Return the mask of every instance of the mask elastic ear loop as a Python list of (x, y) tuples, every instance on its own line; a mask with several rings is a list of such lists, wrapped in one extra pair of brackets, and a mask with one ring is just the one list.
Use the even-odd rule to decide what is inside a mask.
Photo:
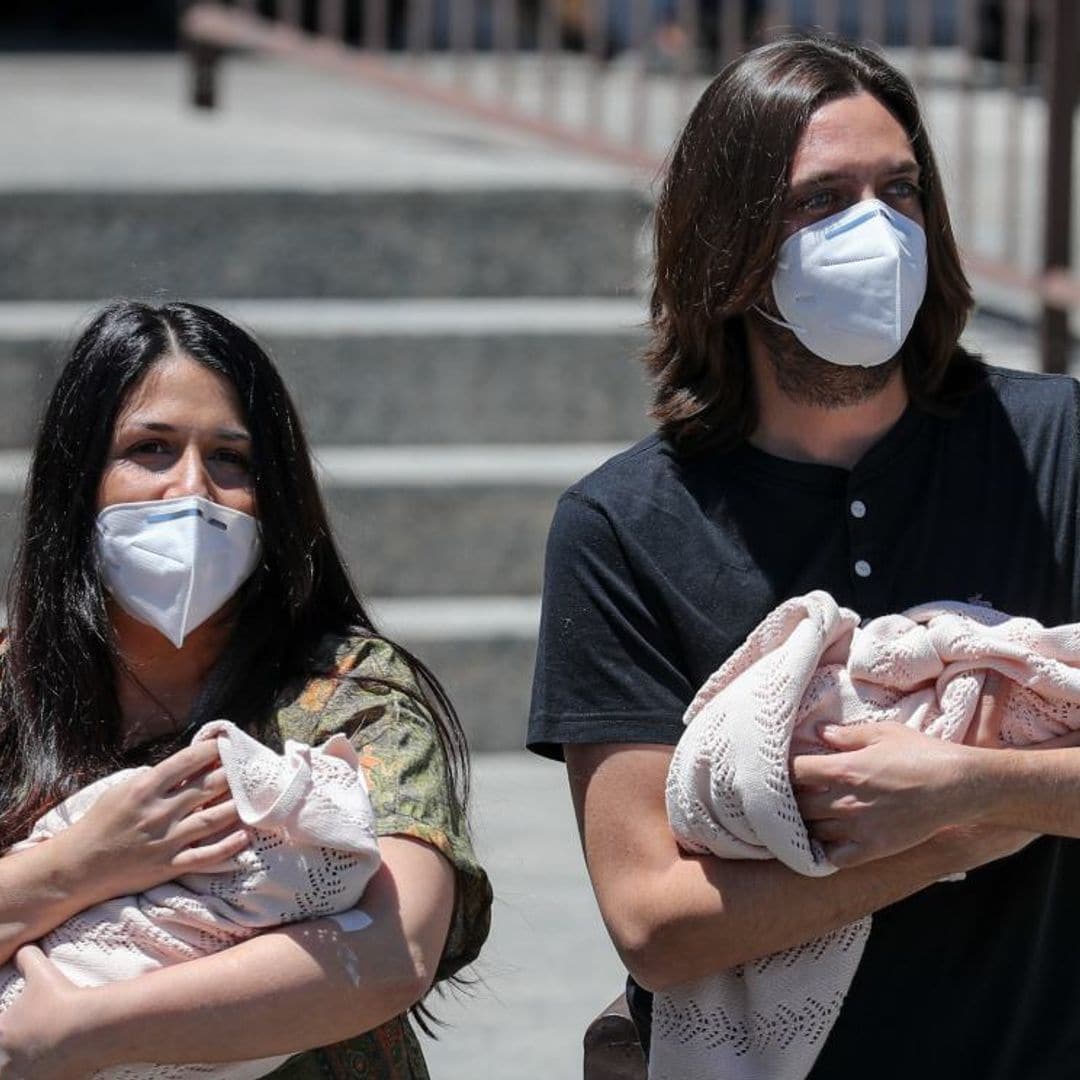
[(793, 332), (803, 331), (805, 328), (787, 322), (771, 315), (755, 304), (750, 308), (761, 316), (775, 325)]

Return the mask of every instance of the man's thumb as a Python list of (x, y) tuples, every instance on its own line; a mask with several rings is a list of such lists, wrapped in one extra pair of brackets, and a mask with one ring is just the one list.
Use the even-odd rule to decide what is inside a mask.
[(850, 725), (826, 724), (819, 729), (819, 735), (822, 741), (830, 748), (837, 751), (855, 750), (867, 745), (872, 741), (875, 725), (863, 723)]

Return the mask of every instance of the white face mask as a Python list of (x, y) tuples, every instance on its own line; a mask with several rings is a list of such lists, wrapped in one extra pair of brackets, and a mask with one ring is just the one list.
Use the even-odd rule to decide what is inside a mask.
[(150, 624), (180, 649), (187, 634), (223, 607), (258, 565), (261, 549), (257, 522), (253, 517), (197, 496), (163, 500), (114, 504), (103, 509), (97, 516), (95, 542), (98, 565), (103, 582), (117, 603), (134, 618)]
[(786, 322), (761, 312), (769, 320), (792, 331), (802, 344), (821, 358), (839, 365), (872, 367), (886, 362), (899, 351), (912, 327), (925, 293), (927, 273), (925, 232), (916, 222), (875, 199), (868, 199), (797, 231), (782, 244), (772, 285), (775, 302)]

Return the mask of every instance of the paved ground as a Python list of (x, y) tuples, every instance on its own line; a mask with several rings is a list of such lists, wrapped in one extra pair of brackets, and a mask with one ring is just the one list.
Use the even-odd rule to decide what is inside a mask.
[(529, 186), (601, 187), (625, 183), (625, 171), (507, 131), (495, 129), (442, 110), (402, 102), (364, 86), (282, 64), (238, 56), (223, 66), (221, 108), (211, 112), (185, 107), (187, 70), (174, 56), (6, 55), (0, 65), (0, 140), (0, 190), (65, 189), (226, 189), (230, 187), (311, 190)]
[(435, 1009), (450, 1025), (435, 1043), (424, 1042), (433, 1077), (441, 1080), (561, 1080), (581, 1075), (581, 1040), (586, 1024), (621, 990), (622, 970), (596, 912), (582, 862), (563, 766), (521, 754), (480, 754), (475, 763), (476, 788), (473, 815), (477, 846), (493, 880), (496, 897), (491, 938), (475, 970), (480, 979), (469, 999), (449, 1000)]

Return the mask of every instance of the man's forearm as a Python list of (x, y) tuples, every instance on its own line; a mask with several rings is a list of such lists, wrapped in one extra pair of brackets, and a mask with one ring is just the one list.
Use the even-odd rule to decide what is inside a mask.
[(964, 821), (1018, 828), (1057, 836), (1080, 837), (1080, 748), (1040, 749), (1036, 746), (1022, 749), (969, 749), (965, 755), (968, 778), (961, 810)]
[[(774, 861), (730, 860), (687, 854), (679, 850), (667, 820), (664, 787), (672, 754), (671, 747), (645, 744), (596, 744), (565, 747), (569, 776), (589, 871), (604, 920), (626, 966), (644, 987), (662, 990), (813, 939), (913, 893), (949, 875), (1013, 852), (1030, 838), (994, 828), (940, 829), (932, 839), (870, 865), (824, 877), (803, 877)], [(634, 793), (634, 813), (627, 815), (628, 793)]]
[(632, 894), (607, 896), (610, 911), (620, 913), (608, 922), (624, 962), (640, 984), (655, 991), (700, 978), (812, 940), (902, 899), (948, 876), (1017, 850), (1025, 840), (997, 829), (948, 829), (928, 842), (888, 858), (823, 877), (802, 877), (774, 860), (758, 862), (717, 859), (712, 856), (684, 856), (655, 878), (637, 881)]

